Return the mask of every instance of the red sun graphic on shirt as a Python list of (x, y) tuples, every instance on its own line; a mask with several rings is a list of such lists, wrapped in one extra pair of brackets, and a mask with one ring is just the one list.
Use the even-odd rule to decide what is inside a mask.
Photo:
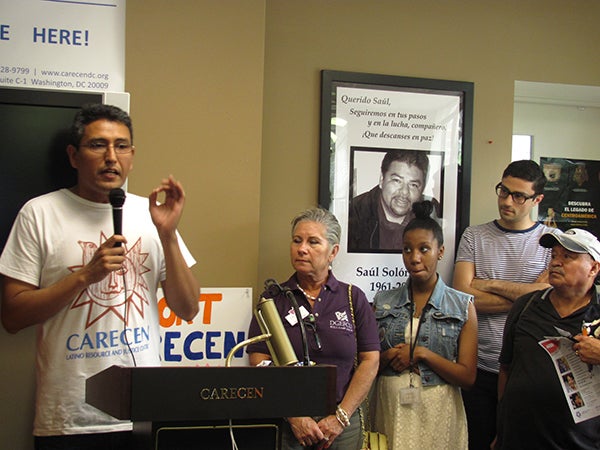
[[(149, 289), (142, 275), (150, 270), (144, 263), (148, 257), (148, 253), (141, 252), (141, 238), (130, 248), (124, 243), (125, 259), (122, 268), (111, 273), (101, 281), (90, 285), (79, 294), (70, 309), (89, 306), (88, 314), (85, 327), (88, 328), (107, 314), (114, 314), (127, 325), (133, 311), (144, 317), (144, 304), (148, 304), (147, 295)], [(90, 262), (98, 247), (108, 239), (102, 232), (99, 244), (87, 241), (78, 241), (82, 251), (82, 264), (69, 267), (70, 271), (74, 272), (80, 269)]]

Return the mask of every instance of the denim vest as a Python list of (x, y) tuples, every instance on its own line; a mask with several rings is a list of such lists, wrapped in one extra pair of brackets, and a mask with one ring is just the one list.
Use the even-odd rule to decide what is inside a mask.
[[(448, 287), (438, 275), (438, 280), (428, 303), (423, 309), (420, 327), (416, 345), (425, 347), (451, 361), (455, 362), (458, 356), (458, 339), (464, 323), (467, 319), (468, 306), (472, 296)], [(391, 290), (378, 292), (374, 298), (375, 314), (378, 326), (382, 352), (401, 343), (405, 343), (405, 332), (408, 324), (412, 317), (412, 310), (408, 292), (408, 283), (399, 288)], [(447, 383), (423, 362), (419, 362), (418, 366), (422, 383), (425, 387)], [(400, 374), (388, 366), (382, 370), (381, 375), (386, 376), (394, 376)]]

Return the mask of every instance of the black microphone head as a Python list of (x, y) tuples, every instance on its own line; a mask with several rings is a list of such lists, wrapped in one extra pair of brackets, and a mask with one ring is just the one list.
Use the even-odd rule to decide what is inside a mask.
[(264, 284), (265, 288), (266, 293), (267, 292), (268, 296), (272, 298), (275, 297), (280, 294), (283, 290), (283, 288), (278, 284), (276, 280), (272, 279), (267, 279)]
[(122, 207), (125, 201), (126, 196), (124, 191), (120, 188), (115, 188), (110, 191), (109, 196), (109, 201), (112, 207)]

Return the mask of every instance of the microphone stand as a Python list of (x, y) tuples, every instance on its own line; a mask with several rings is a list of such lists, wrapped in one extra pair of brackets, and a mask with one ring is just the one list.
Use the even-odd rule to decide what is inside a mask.
[(296, 298), (293, 292), (289, 289), (285, 287), (284, 292), (285, 294), (291, 302), (299, 325), (302, 339), (304, 360), (303, 365), (309, 367), (311, 363), (309, 355), (308, 344), (305, 325), (300, 312), (298, 303)]
[(305, 325), (301, 316), (297, 300), (292, 291), (288, 288), (284, 288), (278, 284), (276, 280), (272, 279), (267, 279), (265, 282), (265, 289), (270, 293), (268, 294), (274, 296), (283, 292), (292, 304), (293, 309), (300, 328), (303, 350), (303, 359), (304, 357), (303, 366), (307, 367), (312, 365), (309, 354)]
[(235, 345), (228, 353), (226, 358), (225, 367), (229, 368), (231, 366), (231, 362), (236, 352), (242, 348), (251, 344), (260, 342), (268, 340), (272, 335), (269, 333), (265, 333), (245, 340)]

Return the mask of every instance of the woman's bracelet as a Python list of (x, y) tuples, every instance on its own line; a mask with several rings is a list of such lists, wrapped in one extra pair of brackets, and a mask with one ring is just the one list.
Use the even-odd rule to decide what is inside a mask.
[(338, 421), (342, 426), (344, 428), (348, 427), (350, 424), (350, 419), (347, 412), (342, 408), (338, 405), (336, 409), (336, 417)]

